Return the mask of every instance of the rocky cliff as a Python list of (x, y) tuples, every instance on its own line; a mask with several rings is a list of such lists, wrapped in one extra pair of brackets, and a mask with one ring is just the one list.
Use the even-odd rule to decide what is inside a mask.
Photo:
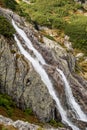
[(48, 120), (47, 121), (51, 118), (52, 118), (52, 111), (54, 111), (55, 106), (53, 102), (53, 100), (49, 94), (45, 86), (41, 80), (39, 76), (32, 67), (30, 63), (21, 55), (16, 46), (14, 40), (9, 41), (7, 40), (2, 36), (0, 36), (0, 58), (0, 90), (2, 93), (6, 93), (12, 97), (16, 102), (18, 107), (23, 108), (21, 109), (28, 108), (32, 108), (34, 112), (38, 115), (40, 119), (44, 120)]
[[(61, 117), (56, 106), (56, 104), (43, 81), (42, 81), (40, 76), (35, 70), (31, 63), (21, 54), (18, 48), (16, 43), (13, 38), (9, 39), (4, 38), (6, 37), (0, 36), (0, 92), (5, 93), (6, 93), (11, 96), (14, 101), (16, 102), (17, 106), (23, 109), (28, 108), (32, 108), (33, 111), (38, 117), (41, 121), (45, 121), (47, 122), (52, 119), (61, 120)], [(87, 113), (87, 81), (75, 73), (75, 62), (76, 64), (75, 58), (72, 53), (73, 52), (66, 53), (68, 52), (57, 43), (53, 41), (50, 40), (42, 35), (39, 34), (31, 25), (27, 24), (26, 23), (22, 18), (10, 11), (9, 10), (5, 10), (0, 8), (0, 14), (4, 15), (11, 23), (11, 19), (13, 18), (19, 27), (23, 29), (26, 33), (28, 37), (31, 41), (34, 47), (41, 53), (45, 60), (47, 64), (43, 66), (45, 70), (49, 76), (56, 91), (56, 93), (60, 100), (65, 110), (67, 110), (68, 117), (71, 118), (72, 116), (72, 122), (76, 124), (81, 130), (85, 130), (87, 126), (87, 123), (82, 121), (83, 122), (79, 123), (79, 120), (75, 119), (76, 117), (75, 112), (72, 112), (72, 110), (69, 105), (67, 100), (67, 96), (65, 92), (65, 86), (64, 82), (56, 68), (58, 68), (62, 70), (68, 81), (72, 90), (72, 92), (76, 100), (81, 107), (82, 110), (86, 113)], [(20, 40), (25, 49), (28, 50), (28, 48), (22, 43), (24, 42), (22, 38), (21, 38), (18, 33), (17, 36)], [(43, 41), (44, 42), (40, 44), (39, 39), (41, 37)], [(29, 51), (32, 56), (34, 57), (33, 51)]]

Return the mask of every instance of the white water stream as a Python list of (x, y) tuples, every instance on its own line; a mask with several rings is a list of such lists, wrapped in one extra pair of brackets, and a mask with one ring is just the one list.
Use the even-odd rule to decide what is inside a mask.
[(14, 21), (13, 19), (12, 22), (12, 23), (14, 27), (18, 34), (22, 37), (25, 42), (26, 46), (31, 50), (33, 51), (39, 62), (40, 60), (41, 64), (46, 64), (45, 60), (44, 59), (40, 53), (34, 48), (31, 42), (24, 31), (17, 26)]
[(64, 82), (65, 86), (65, 91), (67, 98), (68, 102), (72, 109), (73, 111), (74, 109), (75, 113), (80, 120), (85, 121), (87, 122), (87, 117), (81, 109), (78, 103), (76, 102), (74, 97), (73, 96), (72, 91), (68, 82), (64, 74), (61, 70), (57, 68), (57, 70), (60, 74), (63, 82)]
[[(37, 58), (38, 59), (34, 59), (22, 46), (20, 42), (17, 38), (18, 37), (14, 36), (15, 40), (16, 41), (19, 48), (21, 52), (32, 64), (37, 73), (39, 74), (42, 80), (47, 87), (51, 96), (52, 96), (55, 101), (57, 105), (57, 107), (61, 115), (62, 119), (63, 122), (67, 124), (73, 128), (73, 130), (79, 130), (79, 128), (73, 125), (67, 117), (66, 111), (65, 111), (61, 105), (60, 101), (57, 96), (52, 84), (46, 72), (43, 68), (42, 65), (47, 63), (45, 61), (44, 59), (40, 53), (34, 48), (31, 42), (24, 31), (17, 26), (14, 21), (13, 19), (12, 22), (12, 23), (18, 34), (22, 37), (25, 42), (26, 46), (31, 50), (32, 50), (35, 55)], [(78, 118), (79, 117), (81, 120), (86, 121), (87, 121), (87, 117), (86, 116), (82, 111), (80, 107), (76, 102), (72, 94), (72, 92), (68, 82), (65, 76), (61, 70), (57, 68), (57, 70), (60, 74), (63, 81), (65, 85), (65, 90), (66, 96), (69, 101), (69, 105), (71, 106), (72, 110), (74, 110)]]
[(70, 122), (70, 121), (67, 117), (66, 111), (65, 111), (61, 105), (61, 104), (58, 97), (57, 96), (55, 90), (54, 91), (53, 86), (46, 72), (40, 64), (37, 59), (32, 58), (30, 54), (23, 48), (20, 42), (17, 38), (18, 37), (14, 36), (16, 42), (21, 52), (32, 64), (37, 73), (40, 75), (42, 80), (47, 87), (50, 94), (55, 101), (57, 106), (57, 110), (58, 109), (60, 113), (62, 118), (62, 122), (66, 123), (67, 124), (72, 127), (73, 130), (80, 130), (78, 127), (74, 126), (72, 122)]

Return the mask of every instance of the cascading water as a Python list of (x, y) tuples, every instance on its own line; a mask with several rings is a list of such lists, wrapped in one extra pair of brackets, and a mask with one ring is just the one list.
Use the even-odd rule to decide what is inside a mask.
[(46, 85), (49, 92), (52, 97), (55, 101), (57, 106), (57, 110), (58, 109), (60, 113), (62, 118), (62, 122), (66, 123), (67, 124), (72, 127), (73, 130), (81, 130), (79, 128), (74, 125), (73, 124), (67, 117), (66, 111), (64, 110), (61, 104), (59, 99), (56, 94), (55, 89), (54, 91), (53, 86), (46, 72), (40, 64), (37, 59), (32, 58), (32, 57), (22, 46), (20, 42), (15, 35), (14, 38), (19, 48), (21, 53), (31, 62), (33, 66), (36, 71), (40, 76), (45, 85)]
[(31, 42), (24, 31), (17, 26), (14, 21), (13, 19), (12, 22), (12, 23), (15, 29), (18, 33), (24, 40), (26, 45), (29, 49), (33, 51), (39, 62), (40, 60), (41, 64), (46, 64), (45, 60), (44, 59), (40, 53), (34, 48)]
[(74, 97), (73, 96), (72, 91), (68, 82), (64, 74), (61, 70), (57, 68), (57, 70), (61, 76), (62, 79), (65, 85), (65, 91), (69, 105), (71, 106), (72, 110), (74, 110), (75, 113), (80, 120), (85, 121), (87, 122), (87, 117), (81, 109), (78, 103), (76, 102)]
[[(25, 32), (21, 29), (15, 24), (14, 20), (12, 20), (12, 23), (18, 34), (22, 37), (25, 42), (26, 46), (31, 50), (32, 50), (35, 55), (37, 59), (35, 59), (22, 47), (20, 42), (15, 35), (15, 39), (21, 52), (32, 64), (37, 73), (40, 75), (42, 80), (47, 87), (51, 96), (52, 96), (55, 101), (57, 105), (57, 107), (61, 115), (62, 119), (63, 122), (67, 124), (73, 128), (73, 130), (79, 130), (79, 128), (73, 125), (73, 124), (67, 117), (66, 111), (65, 111), (61, 105), (61, 104), (54, 90), (51, 82), (46, 72), (43, 68), (42, 65), (45, 65), (43, 64), (47, 65), (44, 59), (40, 53), (34, 48), (31, 42), (28, 38)], [(76, 115), (79, 116), (81, 120), (86, 121), (87, 121), (87, 118), (85, 114), (81, 111), (80, 111), (81, 109), (79, 109), (79, 112), (76, 111), (78, 111), (78, 106), (81, 107), (77, 104), (76, 109), (72, 106), (76, 104), (72, 103), (70, 105), (73, 110), (76, 110), (74, 111), (78, 114)], [(58, 70), (61, 72), (59, 72), (65, 84), (67, 85), (68, 81), (67, 82), (67, 78), (66, 81), (67, 83), (65, 83), (64, 79), (62, 75), (62, 74), (64, 75), (62, 71), (58, 69), (57, 68), (57, 72)], [(73, 92), (68, 90), (70, 89), (65, 89), (66, 91), (66, 96), (68, 93), (68, 95), (72, 93)], [(83, 113), (83, 116), (79, 115), (82, 113), (78, 113), (81, 112)], [(73, 102), (76, 100), (74, 99), (72, 102)], [(73, 96), (73, 95), (71, 97), (75, 98)], [(51, 89), (50, 87), (51, 84)], [(67, 87), (66, 85), (65, 88)], [(68, 97), (69, 99), (69, 96)]]

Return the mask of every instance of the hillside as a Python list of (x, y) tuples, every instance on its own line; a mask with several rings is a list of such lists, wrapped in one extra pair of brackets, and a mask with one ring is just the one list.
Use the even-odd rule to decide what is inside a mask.
[[(0, 129), (3, 130), (53, 130), (87, 130), (87, 17), (86, 4), (84, 0), (80, 1), (66, 0), (52, 0), (54, 1), (46, 0), (8, 0), (0, 0), (0, 115)], [(28, 124), (31, 123), (36, 124), (36, 125)], [(4, 118), (8, 116), (10, 118)], [(21, 119), (23, 121), (17, 121)], [(8, 119), (11, 118), (12, 120)], [(28, 121), (29, 123), (25, 122)]]
[[(28, 2), (30, 3), (28, 4), (25, 2), (19, 1), (20, 8), (23, 13), (22, 14), (27, 20), (28, 21), (34, 23), (35, 28), (39, 30), (40, 32), (39, 26), (39, 25), (42, 26), (47, 27), (50, 29), (45, 29), (41, 30), (41, 33), (48, 37), (49, 38), (55, 40), (60, 43), (60, 44), (64, 46), (64, 40), (65, 35), (68, 35), (70, 37), (69, 40), (72, 44), (72, 46), (74, 49), (73, 53), (75, 54), (73, 55), (78, 55), (78, 53), (83, 53), (84, 57), (81, 57), (78, 63), (80, 67), (84, 74), (85, 78), (87, 77), (87, 67), (86, 63), (87, 49), (87, 19), (86, 6), (82, 0), (83, 4), (76, 2), (75, 2), (72, 0), (56, 0), (48, 2), (50, 1), (48, 0), (32, 0)], [(85, 10), (84, 8), (85, 7)]]
[[(52, 29), (56, 29), (64, 31), (65, 33), (66, 34), (70, 36), (70, 40), (73, 42), (73, 46), (76, 48), (81, 49), (81, 50), (86, 52), (87, 55), (86, 36), (86, 31), (85, 29), (87, 25), (87, 17), (83, 15), (83, 13), (86, 11), (83, 8), (83, 6), (81, 4), (73, 2), (73, 0), (58, 0), (50, 1), (50, 2), (46, 0), (40, 1), (42, 0), (31, 0), (29, 5), (23, 2), (20, 2), (20, 6), (24, 13), (25, 11), (26, 15), (26, 18), (28, 14), (29, 15), (34, 23), (38, 25), (38, 24), (42, 26), (46, 26)], [(83, 12), (81, 15), (79, 10), (83, 10), (81, 11)]]
[[(21, 16), (26, 17), (27, 21), (32, 22), (33, 20), (33, 22), (36, 26), (41, 25), (41, 26), (45, 26), (52, 29), (58, 29), (58, 33), (60, 29), (60, 31), (62, 31), (69, 36), (70, 36), (70, 40), (73, 44), (73, 47), (81, 50), (85, 52), (86, 55), (87, 53), (87, 46), (86, 41), (87, 43), (86, 36), (86, 29), (84, 28), (87, 28), (87, 17), (83, 15), (86, 13), (86, 12), (81, 4), (77, 3), (72, 0), (55, 0), (50, 2), (46, 0), (40, 1), (42, 0), (30, 0), (30, 4), (28, 5), (27, 3), (23, 2), (20, 0), (18, 3), (18, 5), (15, 1), (7, 0), (1, 0), (0, 3), (1, 6), (6, 8), (10, 8), (11, 9), (18, 12)], [(83, 0), (82, 2), (84, 2)], [(59, 33), (58, 34), (59, 36)]]

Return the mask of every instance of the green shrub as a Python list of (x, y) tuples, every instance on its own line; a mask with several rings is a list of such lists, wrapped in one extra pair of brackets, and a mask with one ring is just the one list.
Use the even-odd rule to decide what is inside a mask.
[(9, 8), (13, 10), (13, 11), (17, 9), (16, 8), (17, 4), (15, 0), (3, 0), (3, 3), (6, 8)]
[(12, 101), (11, 97), (7, 96), (9, 95), (4, 94), (0, 94), (0, 106), (4, 107), (7, 111), (7, 113), (10, 117), (12, 115), (13, 111), (13, 107), (15, 107), (15, 103)]
[(0, 34), (4, 35), (6, 37), (12, 37), (15, 32), (14, 28), (13, 27), (7, 20), (7, 19), (2, 16), (0, 16)]
[(53, 126), (56, 127), (64, 127), (64, 125), (60, 122), (55, 121), (57, 120), (51, 119), (49, 123)]
[(74, 19), (71, 19), (71, 22), (66, 25), (65, 28), (65, 32), (69, 37), (70, 35), (70, 39), (73, 43), (73, 47), (75, 48), (78, 48), (85, 52), (86, 52), (87, 55), (87, 17), (83, 16), (79, 16), (75, 18), (74, 16)]
[(33, 112), (31, 108), (26, 108), (28, 109), (24, 109), (26, 110), (24, 111), (26, 115), (33, 115)]

